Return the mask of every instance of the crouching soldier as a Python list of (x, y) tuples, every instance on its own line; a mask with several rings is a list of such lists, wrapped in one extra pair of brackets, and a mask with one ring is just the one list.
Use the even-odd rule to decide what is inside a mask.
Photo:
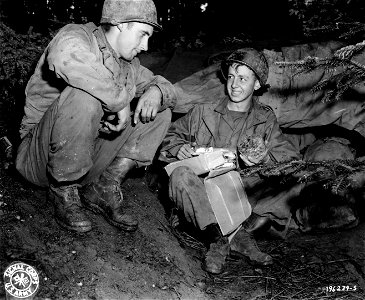
[[(104, 0), (100, 26), (90, 23), (82, 25), (70, 24), (62, 28), (52, 40), (42, 55), (26, 88), (25, 116), (22, 121), (20, 132), (22, 140), (17, 153), (16, 166), (19, 172), (28, 180), (37, 185), (49, 188), (49, 194), (54, 203), (55, 218), (59, 225), (71, 231), (86, 232), (92, 229), (92, 225), (84, 210), (84, 206), (102, 214), (111, 224), (127, 231), (137, 230), (137, 220), (122, 209), (123, 197), (119, 186), (132, 168), (149, 165), (170, 124), (171, 116), (170, 108), (176, 101), (175, 89), (171, 83), (140, 65), (137, 54), (148, 49), (148, 42), (155, 29), (162, 29), (157, 22), (157, 13), (153, 0)], [(133, 114), (130, 104), (133, 98), (139, 98)]]
[[(184, 116), (172, 124), (163, 142), (160, 159), (167, 161), (172, 159), (183, 160), (192, 157), (195, 153), (192, 146), (235, 149), (253, 136), (259, 140), (260, 148), (258, 152), (252, 154), (241, 151), (240, 158), (240, 163), (245, 166), (251, 166), (262, 163), (266, 164), (297, 158), (297, 152), (290, 142), (286, 140), (279, 127), (276, 117), (270, 108), (259, 104), (256, 93), (265, 89), (268, 76), (268, 64), (264, 55), (251, 47), (235, 51), (222, 64), (221, 69), (226, 80), (227, 97), (208, 104), (196, 105)], [(209, 200), (202, 176), (198, 176), (188, 166), (180, 166), (173, 170), (169, 179), (169, 197), (187, 221), (200, 230), (205, 235), (210, 237), (210, 246), (203, 262), (203, 269), (210, 273), (217, 274), (222, 272), (228, 255), (232, 251), (238, 252), (257, 264), (265, 266), (272, 263), (272, 257), (259, 249), (251, 233), (262, 224), (260, 217), (254, 214), (236, 228), (242, 227), (232, 236), (223, 236)]]

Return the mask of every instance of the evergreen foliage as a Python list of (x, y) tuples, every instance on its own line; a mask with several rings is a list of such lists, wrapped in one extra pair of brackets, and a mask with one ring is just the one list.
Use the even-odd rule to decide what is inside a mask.
[(345, 38), (347, 39), (356, 35), (360, 31), (364, 32), (363, 27), (365, 12), (365, 7), (363, 4), (363, 0), (288, 0), (289, 8), (289, 15), (299, 23), (305, 36), (309, 37), (330, 38)]
[(304, 73), (309, 73), (317, 69), (321, 69), (330, 74), (314, 86), (311, 89), (313, 93), (317, 92), (321, 90), (327, 89), (322, 101), (327, 102), (335, 100), (336, 101), (342, 99), (344, 93), (349, 89), (359, 84), (364, 84), (365, 80), (365, 65), (364, 65), (353, 58), (364, 52), (365, 48), (365, 40), (356, 44), (343, 47), (336, 51), (332, 57), (321, 58), (308, 56), (305, 59), (293, 62), (277, 62), (276, 64), (283, 67), (287, 67), (299, 70), (293, 76), (297, 76)]
[(305, 33), (306, 37), (320, 37), (333, 38), (346, 41), (350, 43), (360, 39), (364, 36), (365, 30), (365, 24), (358, 22), (337, 22), (331, 23), (318, 27), (312, 28), (306, 28)]
[(0, 136), (6, 132), (5, 123), (12, 128), (17, 128), (18, 124), (15, 122), (23, 112), (21, 108), (23, 105), (25, 86), (31, 74), (34, 70), (35, 64), (41, 55), (52, 36), (47, 36), (36, 33), (22, 34), (17, 33), (6, 25), (0, 22), (0, 87), (0, 105), (1, 111)]
[(301, 60), (293, 62), (276, 62), (280, 66), (298, 70), (294, 75), (295, 76), (321, 69), (328, 75), (311, 89), (313, 93), (320, 91), (326, 91), (322, 100), (324, 102), (337, 101), (343, 98), (344, 93), (351, 88), (360, 84), (364, 84), (365, 78), (365, 66), (354, 58), (358, 55), (363, 53), (365, 49), (365, 42), (364, 38), (365, 28), (364, 18), (365, 14), (365, 7), (362, 0), (330, 0), (289, 0), (289, 14), (300, 22), (304, 36), (311, 39), (329, 40), (333, 39), (343, 41), (349, 45), (336, 51), (332, 57), (321, 58), (315, 57), (307, 57)]
[(320, 161), (310, 161), (296, 160), (285, 162), (276, 163), (268, 165), (259, 165), (241, 170), (240, 173), (242, 177), (248, 177), (256, 174), (268, 179), (273, 178), (280, 179), (281, 184), (288, 184), (316, 182), (320, 182), (324, 190), (329, 191), (332, 195), (337, 195), (341, 197), (345, 197), (355, 191), (362, 189), (365, 183), (365, 159), (358, 159), (356, 160), (342, 160)]

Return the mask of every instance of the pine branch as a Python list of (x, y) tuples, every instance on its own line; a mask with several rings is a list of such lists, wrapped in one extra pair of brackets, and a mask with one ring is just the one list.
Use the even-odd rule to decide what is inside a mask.
[[(356, 85), (365, 81), (365, 66), (362, 64), (352, 59), (354, 55), (363, 52), (365, 49), (365, 40), (362, 42), (344, 47), (336, 51), (333, 57), (321, 58), (308, 56), (302, 60), (291, 62), (276, 62), (276, 64), (282, 67), (287, 67), (291, 69), (297, 69), (298, 71), (292, 75), (292, 77), (322, 69), (325, 73), (330, 73), (329, 78), (323, 79), (311, 88), (312, 94), (322, 90), (326, 90), (321, 102), (339, 101), (347, 90)], [(336, 73), (340, 69), (341, 73)]]
[(342, 39), (348, 40), (352, 38), (361, 33), (362, 35), (365, 31), (365, 24), (357, 22), (349, 23), (342, 22), (338, 22), (337, 24), (336, 22), (336, 28), (343, 32), (343, 33), (339, 35), (339, 38)]
[(327, 89), (331, 90), (333, 89), (329, 88), (329, 87), (334, 84), (333, 83), (332, 81), (328, 79), (323, 79), (325, 80), (322, 80), (314, 86), (311, 90), (312, 93), (314, 93), (318, 92), (327, 88)]
[(357, 36), (359, 37), (364, 35), (365, 29), (365, 24), (358, 22), (337, 22), (325, 25), (320, 27), (312, 28), (305, 27), (304, 32), (305, 36), (310, 37), (319, 36), (323, 36), (327, 37), (332, 36), (341, 40), (350, 40)]
[(309, 56), (304, 59), (293, 62), (283, 62), (285, 61), (276, 62), (274, 63), (280, 67), (287, 67), (291, 69), (301, 69), (305, 70), (309, 69), (310, 70), (314, 70), (317, 66), (319, 59), (320, 58), (314, 57)]
[(334, 56), (340, 59), (349, 59), (356, 54), (364, 50), (365, 48), (365, 40), (361, 42), (354, 45), (350, 45), (342, 48), (338, 50), (334, 53)]
[(334, 32), (338, 30), (336, 27), (335, 29), (333, 25), (328, 25), (324, 26), (315, 28), (304, 28), (304, 35), (308, 37), (323, 35), (327, 35)]
[(256, 175), (267, 179), (272, 178), (279, 178), (281, 184), (286, 184), (290, 183), (295, 184), (299, 183), (320, 182), (325, 190), (329, 191), (333, 194), (344, 196), (351, 191), (354, 190), (363, 188), (365, 183), (365, 161), (351, 160), (316, 161), (311, 161), (293, 160), (293, 161), (250, 167), (240, 171), (240, 175), (244, 177)]
[(328, 185), (328, 188), (326, 189), (330, 189), (333, 195), (334, 194), (340, 194), (343, 196), (344, 196), (346, 191), (351, 187), (351, 183), (348, 179), (347, 181), (347, 175), (343, 175), (338, 177), (337, 178), (332, 184)]

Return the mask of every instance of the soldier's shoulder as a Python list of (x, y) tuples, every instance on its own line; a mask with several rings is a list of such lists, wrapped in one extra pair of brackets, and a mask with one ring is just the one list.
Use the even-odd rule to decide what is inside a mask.
[(83, 40), (90, 40), (92, 36), (92, 30), (90, 30), (90, 28), (83, 24), (67, 24), (58, 31), (54, 39), (55, 40), (60, 40), (62, 41), (71, 37), (75, 38), (79, 38)]
[(272, 107), (266, 104), (260, 103), (262, 102), (257, 102), (257, 105), (258, 109), (259, 109), (265, 112), (270, 112), (274, 113), (274, 111)]
[(62, 27), (58, 32), (66, 32), (79, 31), (83, 31), (87, 30), (88, 26), (87, 28), (86, 24), (77, 24), (71, 23)]

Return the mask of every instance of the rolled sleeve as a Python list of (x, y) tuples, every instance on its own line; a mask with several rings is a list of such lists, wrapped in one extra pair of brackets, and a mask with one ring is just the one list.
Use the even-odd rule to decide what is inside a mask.
[(159, 75), (155, 75), (149, 70), (143, 66), (139, 66), (139, 70), (136, 85), (137, 89), (136, 96), (139, 97), (149, 88), (152, 86), (157, 86), (161, 92), (162, 97), (162, 101), (160, 111), (165, 110), (163, 109), (169, 108), (173, 109), (175, 107), (177, 100), (177, 94), (174, 87), (168, 80), (163, 77)]
[(163, 161), (167, 161), (176, 160), (177, 154), (180, 148), (185, 144), (190, 144), (195, 141), (194, 135), (197, 129), (198, 120), (195, 119), (199, 116), (198, 108), (196, 107), (192, 109), (185, 115), (171, 124), (169, 129), (162, 143), (161, 152), (159, 159)]

